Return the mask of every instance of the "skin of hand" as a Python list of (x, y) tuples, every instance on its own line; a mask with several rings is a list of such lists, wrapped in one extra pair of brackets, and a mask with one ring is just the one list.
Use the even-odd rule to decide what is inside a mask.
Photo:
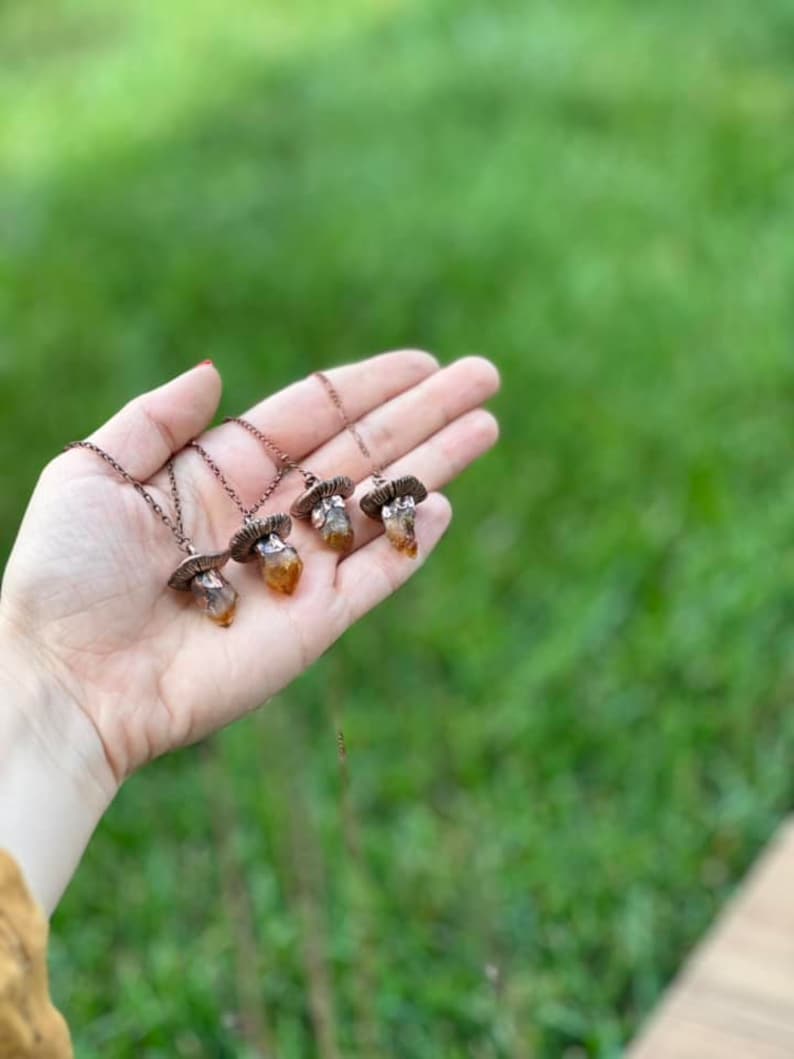
[[(493, 415), (479, 407), (499, 389), (498, 373), (489, 361), (471, 356), (442, 369), (430, 354), (414, 350), (389, 353), (326, 372), (376, 457), (388, 466), (387, 476), (415, 473), (432, 491), (417, 513), (418, 561), (409, 559), (389, 546), (379, 524), (362, 515), (357, 500), (369, 487), (369, 467), (319, 380), (310, 375), (242, 413), (302, 464), (322, 477), (346, 473), (359, 484), (349, 507), (355, 527), (355, 549), (343, 558), (325, 546), (307, 523), (295, 521), (290, 539), (305, 563), (302, 578), (293, 597), (279, 597), (264, 587), (255, 563), (223, 569), (240, 594), (236, 618), (229, 629), (218, 628), (197, 610), (190, 594), (167, 589), (166, 581), (183, 556), (171, 535), (134, 490), (92, 452), (74, 449), (59, 455), (44, 469), (27, 509), (3, 578), (0, 612), (0, 842), (19, 859), (34, 893), (47, 909), (53, 908), (76, 866), (91, 833), (124, 779), (151, 759), (208, 735), (257, 707), (299, 675), (351, 625), (415, 574), (443, 535), (451, 519), (450, 504), (437, 491), (493, 445), (499, 432)], [(219, 405), (222, 380), (208, 361), (131, 402), (89, 438), (112, 454), (171, 513), (165, 461), (208, 427)], [(186, 530), (200, 551), (223, 549), (242, 519), (196, 452), (188, 449), (175, 460)], [(261, 444), (236, 424), (222, 424), (207, 431), (201, 440), (249, 505), (255, 501), (277, 468)], [(299, 474), (286, 475), (265, 510), (286, 510), (303, 485)]]

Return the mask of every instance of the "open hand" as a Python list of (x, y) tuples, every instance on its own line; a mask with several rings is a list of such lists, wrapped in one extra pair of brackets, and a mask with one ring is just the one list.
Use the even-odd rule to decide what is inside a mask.
[[(417, 512), (418, 562), (391, 549), (378, 524), (362, 515), (357, 500), (367, 488), (370, 469), (319, 380), (311, 376), (256, 404), (243, 414), (298, 461), (323, 478), (346, 473), (359, 484), (351, 504), (355, 533), (354, 551), (345, 557), (327, 548), (307, 524), (295, 522), (290, 541), (303, 557), (304, 573), (293, 597), (278, 597), (263, 585), (256, 566), (230, 563), (223, 571), (240, 593), (236, 619), (228, 630), (215, 626), (197, 610), (190, 595), (166, 588), (167, 579), (183, 556), (166, 527), (154, 517), (137, 493), (97, 456), (80, 448), (58, 455), (41, 474), (6, 570), (0, 602), (0, 647), (4, 630), (25, 664), (59, 687), (58, 710), (77, 711), (74, 718), (54, 717), (53, 732), (80, 732), (82, 738), (98, 740), (113, 783), (117, 784), (151, 758), (195, 740), (250, 711), (295, 678), (355, 621), (393, 592), (417, 570), (447, 528), (452, 513), (445, 498), (434, 492)], [(469, 357), (441, 370), (427, 353), (403, 350), (327, 372), (377, 460), (389, 465), (388, 475), (415, 473), (432, 491), (441, 488), (493, 444), (498, 434), (495, 419), (477, 407), (496, 392), (499, 376), (489, 361)], [(91, 437), (150, 489), (166, 511), (171, 511), (165, 462), (205, 429), (216, 412), (222, 387), (218, 372), (209, 362), (132, 401)], [(187, 530), (199, 551), (222, 550), (240, 524), (240, 515), (195, 451), (187, 450), (175, 461)], [(261, 444), (236, 424), (223, 424), (203, 435), (202, 441), (247, 504), (255, 502), (276, 466)], [(264, 511), (287, 510), (304, 483), (293, 473), (283, 480)]]

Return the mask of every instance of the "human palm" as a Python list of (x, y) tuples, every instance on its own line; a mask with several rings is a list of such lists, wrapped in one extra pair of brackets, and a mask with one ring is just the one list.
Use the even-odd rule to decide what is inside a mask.
[[(327, 548), (307, 524), (295, 522), (291, 537), (305, 564), (295, 595), (280, 598), (264, 587), (255, 565), (229, 564), (224, 572), (240, 593), (236, 619), (228, 630), (215, 626), (198, 612), (189, 593), (178, 593), (164, 586), (182, 556), (173, 537), (130, 486), (93, 453), (80, 449), (61, 454), (42, 472), (4, 576), (0, 618), (36, 647), (37, 656), (96, 732), (117, 782), (151, 758), (195, 740), (251, 710), (296, 677), (357, 619), (398, 588), (418, 567), (441, 537), (451, 517), (447, 500), (433, 492), (417, 513), (418, 562), (391, 549), (379, 526), (357, 508), (371, 469), (318, 379), (310, 377), (258, 403), (244, 415), (320, 477), (346, 473), (358, 483), (351, 509), (355, 533), (354, 551), (344, 557)], [(477, 407), (498, 388), (497, 372), (487, 361), (470, 357), (441, 370), (428, 354), (403, 350), (328, 372), (373, 452), (395, 474), (414, 473), (433, 491), (443, 486), (495, 442), (495, 419)], [(220, 399), (220, 376), (206, 363), (130, 403), (91, 437), (148, 487), (165, 511), (172, 512), (165, 466), (170, 456), (207, 428)], [(240, 523), (240, 516), (195, 451), (189, 449), (175, 460), (186, 530), (199, 550), (221, 550)], [(233, 423), (210, 429), (201, 439), (248, 504), (253, 503), (276, 470), (263, 445)], [(303, 483), (297, 475), (286, 475), (264, 510), (287, 510)]]

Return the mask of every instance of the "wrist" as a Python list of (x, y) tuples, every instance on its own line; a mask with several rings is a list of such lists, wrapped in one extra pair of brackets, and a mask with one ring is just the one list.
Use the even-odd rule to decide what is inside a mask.
[(81, 708), (73, 691), (29, 644), (5, 626), (0, 615), (0, 847), (8, 850), (21, 866), (32, 893), (49, 914), (53, 910), (75, 870), (90, 837), (114, 795), (117, 786), (97, 732)]

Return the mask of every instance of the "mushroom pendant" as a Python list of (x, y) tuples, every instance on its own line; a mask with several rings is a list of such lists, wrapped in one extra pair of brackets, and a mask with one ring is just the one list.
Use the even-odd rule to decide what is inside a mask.
[(223, 628), (231, 625), (235, 615), (238, 594), (234, 588), (219, 571), (227, 563), (230, 557), (229, 550), (217, 553), (190, 554), (179, 565), (169, 579), (168, 586), (179, 591), (190, 591), (201, 611), (215, 623)]
[(347, 552), (351, 550), (354, 542), (354, 534), (350, 517), (344, 501), (353, 494), (355, 487), (354, 482), (348, 476), (337, 476), (328, 480), (316, 480), (302, 493), (297, 497), (291, 506), (290, 513), (293, 517), (301, 519), (311, 519), (312, 524), (327, 545), (336, 551)]
[(392, 480), (376, 480), (375, 488), (363, 496), (359, 505), (366, 515), (376, 521), (382, 521), (388, 539), (394, 548), (411, 558), (416, 558), (418, 553), (415, 531), (416, 506), (427, 498), (427, 489), (421, 481), (413, 476), (408, 475)]
[(230, 554), (235, 561), (242, 563), (258, 560), (262, 578), (267, 586), (280, 594), (291, 595), (297, 586), (303, 569), (303, 563), (296, 549), (284, 540), (291, 533), (292, 523), (288, 514), (278, 513), (259, 519), (248, 519), (230, 541)]

